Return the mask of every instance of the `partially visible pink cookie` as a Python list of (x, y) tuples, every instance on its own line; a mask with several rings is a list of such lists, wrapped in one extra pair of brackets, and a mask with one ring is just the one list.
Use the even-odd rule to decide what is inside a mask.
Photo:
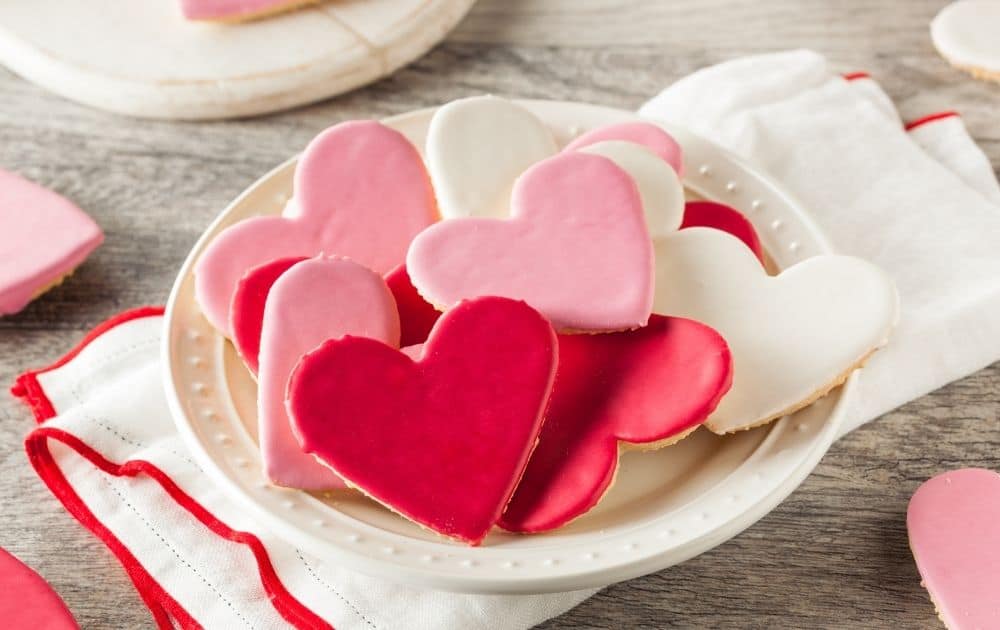
[(190, 20), (228, 22), (244, 21), (265, 17), (311, 4), (315, 4), (321, 0), (181, 0), (181, 9), (184, 17)]
[(403, 262), (410, 242), (415, 235), (437, 219), (434, 195), (423, 161), (416, 149), (401, 133), (374, 121), (351, 121), (336, 125), (319, 134), (306, 148), (295, 171), (294, 197), (281, 216), (269, 216), (246, 219), (227, 228), (210, 243), (195, 266), (195, 290), (198, 303), (208, 320), (227, 336), (231, 338), (230, 306), (239, 281), (250, 269), (280, 258), (324, 255), (348, 257), (381, 274), (387, 273)]
[(258, 410), (259, 438), (266, 475), (276, 485), (311, 490), (321, 490), (343, 487), (342, 479), (303, 452), (289, 422), (285, 404), (289, 377), (301, 357), (329, 340), (350, 336), (371, 338), (395, 348), (399, 342), (399, 322), (394, 300), (380, 275), (348, 259), (315, 258), (294, 265), (278, 278), (267, 295), (260, 341)]
[(34, 629), (41, 630), (78, 630), (79, 626), (66, 606), (57, 593), (47, 584), (43, 578), (12, 555), (0, 547), (0, 619), (4, 628)]
[(919, 487), (909, 503), (907, 514), (907, 525), (910, 544), (919, 572), (942, 621), (951, 630), (974, 630), (1000, 627), (1000, 474), (982, 469), (962, 469), (941, 474), (929, 480)]
[(267, 297), (271, 288), (278, 278), (294, 265), (308, 259), (303, 257), (281, 258), (248, 270), (237, 286), (231, 309), (231, 323), (233, 344), (251, 372), (256, 375), (258, 371), (259, 356), (264, 313)]
[(444, 310), (464, 300), (482, 296), (500, 296), (524, 301), (545, 315), (559, 331), (613, 331), (645, 326), (651, 310), (653, 289), (653, 253), (639, 192), (631, 176), (606, 157), (579, 152), (565, 152), (534, 165), (516, 181), (512, 196), (512, 213), (509, 219), (471, 218), (450, 219), (431, 226), (416, 236), (407, 254), (406, 266), (415, 287), (427, 301)]
[(664, 160), (673, 167), (679, 177), (683, 177), (683, 168), (682, 149), (678, 142), (660, 126), (649, 122), (638, 121), (605, 126), (586, 132), (565, 147), (563, 151), (575, 151), (594, 144), (607, 141), (626, 141), (642, 145), (657, 154)]
[(74, 271), (103, 240), (103, 233), (95, 222), (74, 204), (57, 194), (10, 172), (0, 169), (0, 316), (19, 312), (33, 299), (57, 284)]

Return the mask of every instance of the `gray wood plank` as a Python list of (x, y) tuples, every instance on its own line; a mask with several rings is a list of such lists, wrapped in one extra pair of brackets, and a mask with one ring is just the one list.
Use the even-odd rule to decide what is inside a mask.
[[(574, 100), (634, 108), (666, 84), (702, 66), (739, 55), (804, 46), (826, 53), (839, 71), (868, 70), (884, 85), (908, 119), (943, 109), (958, 109), (996, 167), (1000, 166), (1000, 86), (972, 81), (936, 56), (926, 35), (929, 19), (945, 2), (925, 0), (776, 0), (765, 4), (722, 0), (655, 2), (639, 0), (482, 0), (450, 39), (416, 64), (373, 86), (328, 102), (262, 118), (207, 124), (136, 121), (94, 111), (64, 101), (0, 69), (0, 165), (20, 172), (74, 199), (96, 217), (108, 233), (107, 243), (72, 278), (16, 316), (0, 319), (0, 383), (6, 385), (25, 367), (45, 364), (71, 346), (84, 331), (124, 308), (164, 301), (177, 268), (200, 232), (226, 203), (253, 180), (298, 150), (318, 131), (338, 120), (389, 115), (475, 93)], [(966, 466), (1000, 467), (999, 364), (907, 405), (837, 443), (812, 475), (785, 503), (733, 541), (680, 566), (612, 587), (543, 628), (940, 628), (920, 584), (907, 547), (904, 519), (906, 500), (921, 481), (945, 469)], [(21, 446), (31, 422), (25, 409), (3, 395), (0, 410), (0, 545), (23, 557), (56, 586), (85, 628), (151, 628), (152, 620), (111, 554), (70, 518), (34, 475)]]

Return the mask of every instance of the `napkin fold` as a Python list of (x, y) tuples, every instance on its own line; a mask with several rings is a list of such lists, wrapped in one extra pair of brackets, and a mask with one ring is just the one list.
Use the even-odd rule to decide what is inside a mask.
[[(124, 313), (97, 328), (75, 349), (51, 366), (23, 374), (11, 390), (31, 406), (40, 425), (27, 436), (26, 451), (37, 473), (68, 511), (107, 545), (128, 572), (159, 627), (254, 628), (423, 629), (502, 630), (526, 628), (570, 609), (595, 591), (533, 596), (478, 596), (422, 590), (364, 576), (320, 560), (270, 534), (220, 491), (187, 453), (167, 408), (161, 378), (162, 308), (144, 308)], [(1000, 300), (1000, 206), (1000, 192), (988, 161), (952, 112), (933, 115), (904, 127), (890, 100), (866, 74), (836, 76), (814, 52), (796, 51), (733, 61), (701, 71), (665, 90), (640, 112), (687, 126), (753, 161), (776, 177), (810, 209), (841, 251), (873, 259), (896, 277), (902, 297), (903, 319), (890, 347), (878, 353), (860, 379), (862, 392), (850, 414), (851, 427), (1000, 357), (1000, 322), (990, 321)]]

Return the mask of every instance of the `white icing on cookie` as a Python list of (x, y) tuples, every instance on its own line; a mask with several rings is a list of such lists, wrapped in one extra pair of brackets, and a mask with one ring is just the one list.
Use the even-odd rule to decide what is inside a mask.
[(873, 351), (886, 343), (898, 316), (898, 297), (892, 280), (879, 268), (863, 260), (845, 256), (816, 256), (773, 276), (768, 276), (752, 252), (738, 238), (711, 228), (692, 228), (679, 231), (656, 242), (656, 279), (654, 313), (692, 318), (718, 330), (730, 345), (734, 363), (734, 384), (706, 424), (714, 433), (727, 433), (756, 426), (798, 409), (842, 380)]
[(528, 110), (504, 99), (491, 96), (480, 96), (453, 101), (439, 108), (431, 120), (427, 134), (426, 159), (442, 218), (471, 217), (509, 217), (511, 191), (514, 181), (530, 166), (556, 153), (558, 149), (554, 138), (546, 126)]
[(939, 12), (931, 24), (931, 32), (933, 43), (943, 57), (954, 65), (973, 72), (978, 75), (990, 75), (989, 78), (1000, 79), (1000, 3), (996, 0), (963, 0), (949, 5)]
[(655, 240), (678, 230), (683, 220), (685, 201), (683, 187), (675, 171), (667, 162), (647, 148), (635, 143), (624, 141), (604, 141), (580, 149), (580, 151), (601, 155), (613, 161), (633, 178), (639, 191), (650, 236)]

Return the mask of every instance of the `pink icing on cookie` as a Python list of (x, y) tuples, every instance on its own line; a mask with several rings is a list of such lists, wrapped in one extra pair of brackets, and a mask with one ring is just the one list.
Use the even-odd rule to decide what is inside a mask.
[(78, 630), (79, 626), (62, 600), (43, 578), (4, 549), (0, 548), (0, 618), (5, 628), (34, 628), (40, 630)]
[[(259, 440), (266, 474), (277, 485), (312, 490), (343, 487), (343, 481), (302, 451), (289, 423), (285, 402), (289, 378), (300, 358), (326, 341), (347, 336), (369, 337), (397, 348), (399, 339), (399, 323), (393, 299), (380, 275), (350, 260), (317, 258), (296, 264), (277, 279), (267, 296), (261, 336), (258, 405)], [(352, 429), (340, 435), (353, 435)]]
[(277, 12), (294, 6), (308, 3), (315, 0), (181, 0), (181, 9), (185, 18), (193, 20), (235, 20)]
[(266, 299), (273, 284), (292, 266), (307, 259), (303, 257), (291, 257), (278, 259), (251, 269), (241, 279), (234, 294), (231, 309), (231, 320), (232, 340), (237, 350), (253, 374), (257, 374), (261, 335)]
[(405, 265), (401, 265), (384, 278), (395, 299), (399, 313), (401, 330), (400, 341), (400, 346), (404, 347), (422, 343), (426, 340), (435, 323), (441, 315), (434, 307), (423, 299), (412, 283)]
[(302, 359), (290, 382), (289, 410), (305, 451), (321, 460), (362, 491), (406, 517), (438, 533), (474, 545), (479, 544), (499, 517), (522, 473), (537, 438), (556, 367), (557, 338), (547, 320), (524, 303), (497, 297), (485, 297), (461, 303), (442, 315), (417, 359), (374, 340), (350, 337), (328, 342)]
[(714, 409), (732, 382), (731, 357), (724, 339), (712, 329), (691, 320), (652, 315), (647, 326), (633, 331), (594, 335), (560, 335), (559, 340), (559, 361), (555, 383), (538, 445), (499, 525), (510, 531), (533, 533), (559, 528), (594, 507), (610, 487), (618, 464), (618, 443), (649, 444), (677, 438), (702, 423)]
[(602, 127), (586, 132), (565, 147), (563, 151), (574, 151), (599, 142), (619, 140), (637, 143), (646, 147), (657, 154), (673, 167), (679, 178), (683, 176), (683, 169), (682, 150), (679, 144), (672, 136), (659, 126), (652, 123), (639, 121), (635, 122), (621, 123)]
[(103, 234), (95, 222), (78, 207), (61, 196), (13, 173), (0, 169), (0, 316), (19, 312), (38, 294), (74, 270), (103, 240)]
[(753, 225), (742, 213), (727, 205), (711, 201), (690, 201), (685, 204), (685, 210), (681, 229), (695, 227), (707, 227), (717, 229), (728, 233), (742, 240), (763, 264), (765, 260), (763, 249), (758, 235)]
[(295, 173), (295, 196), (282, 215), (247, 219), (228, 228), (216, 237), (202, 255), (195, 268), (197, 300), (208, 320), (227, 336), (231, 336), (229, 311), (237, 284), (249, 269), (279, 258), (324, 254), (349, 257), (381, 274), (387, 273), (402, 263), (412, 237), (437, 218), (433, 194), (428, 176), (418, 152), (402, 134), (374, 121), (353, 121), (336, 125), (317, 136), (303, 153)]
[(627, 329), (645, 325), (651, 310), (653, 289), (653, 251), (637, 189), (630, 176), (607, 158), (583, 153), (564, 153), (534, 165), (516, 181), (512, 197), (512, 213), (509, 219), (468, 218), (450, 219), (431, 226), (414, 239), (407, 256), (407, 271), (422, 296), (437, 307), (449, 307), (460, 300), (488, 294), (523, 300), (548, 317), (557, 330), (603, 331)]
[(941, 474), (929, 480), (919, 487), (909, 503), (907, 525), (911, 549), (924, 584), (936, 606), (941, 619), (950, 630), (970, 630), (1000, 627), (1000, 492), (1000, 475), (992, 471), (980, 469), (962, 469)]

